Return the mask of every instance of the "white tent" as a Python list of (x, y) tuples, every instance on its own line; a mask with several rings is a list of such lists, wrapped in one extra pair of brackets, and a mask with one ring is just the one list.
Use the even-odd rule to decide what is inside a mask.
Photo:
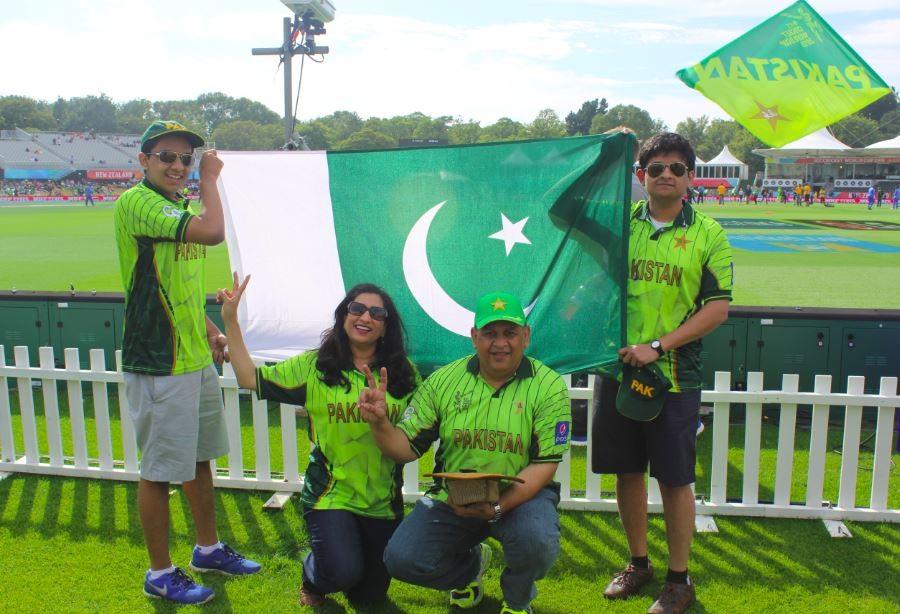
[(865, 149), (900, 149), (900, 134), (898, 136), (892, 139), (882, 141), (874, 143), (866, 147)]
[(748, 178), (749, 167), (731, 153), (727, 145), (725, 145), (719, 154), (707, 162), (703, 162), (698, 159), (697, 164), (696, 184), (705, 184), (705, 180), (714, 180), (727, 179), (729, 184), (735, 187), (740, 180)]
[(720, 153), (715, 157), (704, 164), (710, 165), (744, 165), (744, 163), (735, 157), (730, 151), (727, 145), (725, 145)]
[(850, 147), (836, 139), (825, 127), (813, 133), (812, 133), (782, 147), (781, 150), (801, 150), (806, 151), (839, 150), (850, 149)]

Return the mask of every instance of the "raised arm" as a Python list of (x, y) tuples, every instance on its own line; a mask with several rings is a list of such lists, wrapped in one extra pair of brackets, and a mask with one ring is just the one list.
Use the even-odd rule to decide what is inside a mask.
[(245, 389), (256, 390), (256, 368), (243, 340), (241, 330), (237, 320), (238, 309), (241, 297), (250, 279), (249, 275), (240, 283), (237, 272), (233, 272), (233, 287), (230, 291), (226, 289), (220, 289), (217, 293), (217, 301), (222, 304), (221, 314), (225, 325), (230, 360), (240, 386)]
[(361, 417), (369, 424), (375, 440), (382, 452), (397, 463), (407, 463), (418, 458), (405, 433), (391, 423), (387, 416), (386, 394), (388, 377), (387, 369), (382, 367), (380, 373), (380, 384), (376, 386), (373, 375), (368, 366), (364, 366), (363, 371), (367, 379), (368, 387), (362, 390), (358, 405)]
[(208, 245), (216, 245), (222, 242), (225, 237), (224, 217), (221, 200), (218, 192), (217, 183), (223, 164), (215, 150), (208, 150), (203, 153), (200, 163), (200, 195), (203, 209), (200, 215), (192, 217), (188, 223), (185, 234), (186, 242)]

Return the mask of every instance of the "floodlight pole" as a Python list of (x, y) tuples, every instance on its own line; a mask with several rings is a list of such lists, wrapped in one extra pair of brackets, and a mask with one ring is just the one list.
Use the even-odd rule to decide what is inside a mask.
[(283, 46), (278, 48), (252, 48), (252, 55), (279, 55), (283, 64), (284, 82), (284, 125), (285, 145), (287, 146), (292, 137), (293, 125), (292, 96), (292, 56), (298, 53), (305, 53), (306, 50), (299, 46), (295, 49), (292, 39), (292, 18), (284, 17), (283, 22)]

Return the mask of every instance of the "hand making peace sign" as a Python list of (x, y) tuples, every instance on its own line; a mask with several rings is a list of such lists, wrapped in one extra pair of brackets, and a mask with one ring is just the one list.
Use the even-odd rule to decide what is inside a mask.
[(360, 415), (364, 421), (372, 423), (379, 423), (387, 419), (387, 414), (386, 393), (388, 381), (387, 369), (383, 367), (380, 370), (380, 384), (376, 386), (374, 376), (369, 367), (365, 365), (362, 370), (367, 379), (368, 387), (362, 389), (358, 405), (360, 411)]
[(222, 318), (232, 321), (236, 321), (237, 317), (238, 307), (243, 293), (250, 280), (250, 275), (246, 276), (241, 284), (239, 280), (238, 273), (234, 271), (233, 276), (233, 287), (230, 291), (224, 288), (217, 291), (216, 297), (217, 301), (222, 304), (221, 314)]

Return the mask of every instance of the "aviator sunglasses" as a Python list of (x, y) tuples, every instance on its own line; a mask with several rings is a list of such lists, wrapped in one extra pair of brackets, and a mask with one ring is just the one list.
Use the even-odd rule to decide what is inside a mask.
[(161, 163), (170, 164), (174, 163), (177, 158), (180, 158), (183, 166), (188, 167), (192, 166), (193, 154), (183, 153), (179, 153), (168, 150), (163, 150), (150, 153), (146, 155), (158, 157)]
[(388, 311), (385, 307), (372, 306), (370, 307), (356, 301), (352, 301), (347, 305), (348, 312), (352, 315), (357, 316), (361, 316), (368, 311), (372, 319), (378, 321), (385, 321), (388, 316)]
[(675, 177), (682, 177), (687, 172), (688, 168), (684, 163), (678, 161), (667, 164), (660, 162), (654, 162), (647, 165), (645, 171), (652, 179), (661, 176), (667, 166)]

